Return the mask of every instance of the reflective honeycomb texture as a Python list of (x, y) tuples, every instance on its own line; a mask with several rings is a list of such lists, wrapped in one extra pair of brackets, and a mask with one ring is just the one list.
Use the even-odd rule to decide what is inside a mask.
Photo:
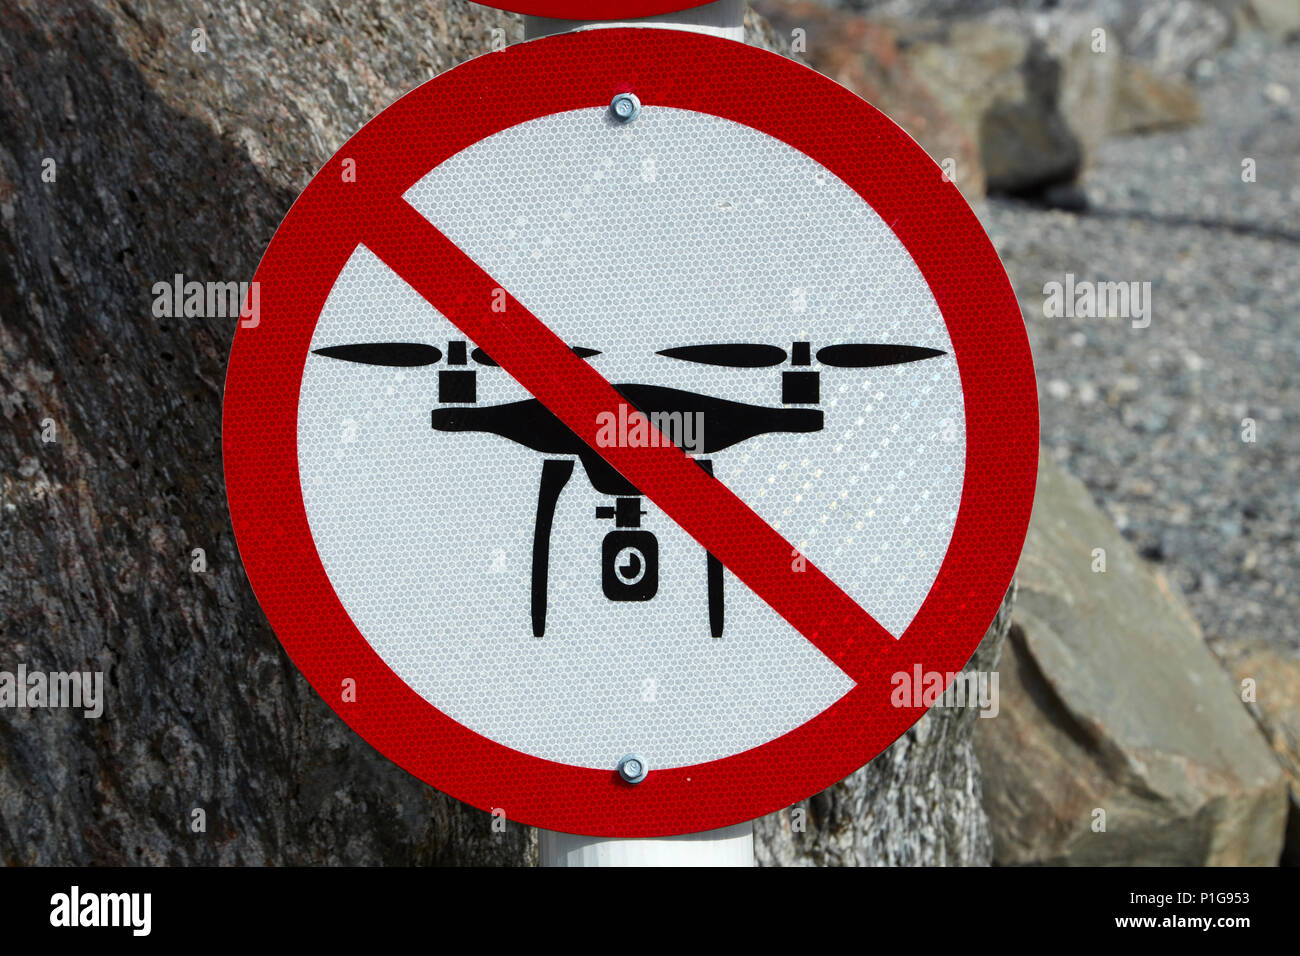
[[(786, 372), (817, 372), (818, 394), (787, 394), (824, 413), (824, 428), (805, 434), (761, 434), (711, 455), (714, 473), (893, 634), (902, 635), (933, 583), (950, 538), (963, 482), (965, 436), (961, 385), (944, 323), (922, 274), (886, 224), (856, 193), (810, 158), (760, 131), (710, 115), (650, 105), (626, 125), (598, 107), (544, 117), (490, 136), (434, 169), (409, 191), (407, 200), (570, 345), (600, 351), (588, 360), (612, 383), (657, 385), (780, 409)], [(615, 523), (596, 514), (615, 499), (598, 491), (579, 462), (558, 500), (551, 534), (546, 634), (535, 638), (530, 617), (531, 572), (540, 477), (547, 455), (495, 434), (434, 430), (433, 410), (521, 401), (531, 397), (499, 367), (447, 364), (464, 336), (366, 248), (359, 246), (335, 285), (314, 333), (312, 349), (376, 342), (426, 343), (445, 353), (436, 365), (404, 368), (363, 365), (312, 354), (305, 365), (298, 419), (299, 463), (311, 533), (339, 599), (368, 642), (415, 691), (458, 722), (507, 747), (567, 764), (611, 770), (627, 752), (643, 754), (652, 770), (697, 764), (753, 748), (806, 722), (850, 690), (851, 680), (734, 577), (724, 573), (725, 629), (721, 639), (710, 634), (705, 553), (644, 499), (640, 526), (658, 542), (658, 589), (651, 600), (612, 602), (602, 589), (602, 545)], [(713, 343), (766, 343), (796, 356), (807, 342), (810, 364), (737, 369), (689, 363), (656, 354), (663, 349)], [(856, 342), (927, 347), (945, 355), (872, 369), (821, 366), (815, 356), (825, 346)], [(474, 392), (443, 391), (439, 377), (446, 372), (473, 372)]]

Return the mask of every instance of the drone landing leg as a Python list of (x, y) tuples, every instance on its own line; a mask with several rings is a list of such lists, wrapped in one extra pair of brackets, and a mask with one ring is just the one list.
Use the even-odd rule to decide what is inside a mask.
[(547, 459), (543, 463), (536, 518), (532, 560), (531, 597), (531, 614), (534, 637), (544, 637), (546, 620), (550, 541), (554, 515), (559, 496), (570, 479), (574, 469), (574, 461), (565, 459)]
[(724, 619), (723, 566), (721, 562), (711, 554), (707, 556), (707, 578), (709, 613), (711, 633), (713, 638), (719, 638), (723, 637)]
[[(709, 619), (712, 638), (722, 638), (724, 628), (723, 564), (715, 557), (706, 551), (707, 561), (707, 590)], [(698, 462), (709, 475), (713, 474), (712, 460), (705, 459)]]

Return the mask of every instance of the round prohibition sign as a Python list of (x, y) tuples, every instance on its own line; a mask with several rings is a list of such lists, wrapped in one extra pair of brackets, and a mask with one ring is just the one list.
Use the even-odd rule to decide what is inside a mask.
[[(884, 750), (925, 712), (891, 702), (898, 674), (959, 672), (982, 639), (1011, 581), (1029, 520), (1037, 463), (1037, 408), (1031, 356), (1018, 305), (996, 254), (967, 204), (917, 144), (881, 113), (835, 83), (784, 58), (737, 43), (684, 32), (630, 27), (564, 34), (486, 54), (427, 82), (373, 119), (324, 166), (293, 206), (259, 265), (260, 322), (236, 333), (226, 382), (223, 446), (231, 518), (250, 582), (281, 643), (316, 690), (353, 729), (390, 759), (431, 785), (479, 808), (547, 829), (602, 836), (649, 837), (719, 828), (787, 807), (843, 778)], [(592, 116), (628, 91), (640, 98), (642, 118), (716, 124), (795, 156), (816, 173), (817, 188), (833, 183), (892, 234), (942, 320), (937, 325), (950, 354), (962, 420), (953, 513), (917, 607), (891, 632), (726, 484), (676, 446), (601, 442), (596, 425), (628, 401), (585, 357), (528, 307), (409, 201), (418, 182), (505, 130), (513, 136), (546, 119)], [(309, 521), (302, 433), (308, 363), (325, 361), (314, 335), (350, 261), (363, 254), (392, 271), (407, 287), (582, 441), (582, 464), (610, 468), (735, 577), (732, 587), (802, 639), (844, 682), (831, 703), (777, 735), (735, 752), (676, 766), (656, 766), (636, 785), (624, 782), (613, 767), (536, 755), (473, 730), (417, 691), (363, 633), (322, 560), (333, 530)], [(383, 595), (380, 611), (401, 619), (402, 589)], [(524, 630), (492, 639), (543, 646)], [(644, 566), (620, 557), (638, 582)], [(833, 349), (820, 349), (817, 361), (835, 365)]]

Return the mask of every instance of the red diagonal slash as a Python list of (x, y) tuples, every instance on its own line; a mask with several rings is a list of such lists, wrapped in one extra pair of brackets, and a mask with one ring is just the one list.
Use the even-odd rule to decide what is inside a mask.
[(658, 447), (603, 447), (597, 443), (598, 415), (628, 402), (615, 388), (404, 199), (396, 199), (381, 210), (366, 209), (362, 242), (603, 458), (856, 682), (872, 657), (896, 645), (892, 636), (810, 561), (797, 561), (793, 546), (720, 481), (710, 476), (678, 447), (667, 443)]

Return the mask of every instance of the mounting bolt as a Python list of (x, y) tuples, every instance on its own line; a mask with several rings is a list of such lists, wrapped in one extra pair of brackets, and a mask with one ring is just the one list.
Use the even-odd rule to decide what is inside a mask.
[(611, 102), (610, 108), (616, 120), (627, 123), (636, 119), (641, 110), (641, 103), (635, 94), (626, 92), (617, 94)]
[(642, 756), (635, 754), (628, 754), (620, 759), (617, 766), (617, 770), (621, 778), (629, 784), (638, 784), (644, 780), (648, 773), (648, 765)]

